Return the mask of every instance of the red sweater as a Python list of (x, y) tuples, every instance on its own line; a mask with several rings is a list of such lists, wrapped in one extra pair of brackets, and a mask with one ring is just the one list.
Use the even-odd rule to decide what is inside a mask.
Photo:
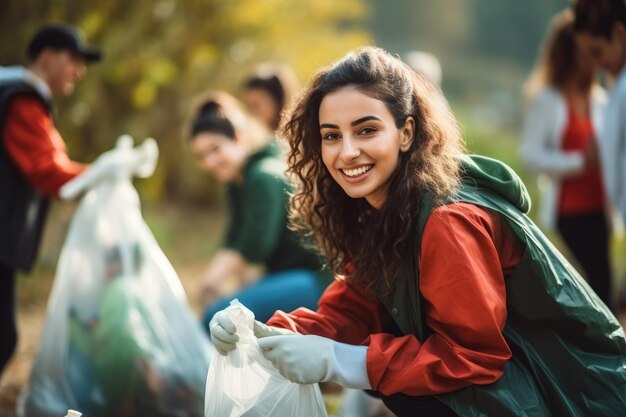
[(268, 321), (270, 325), (287, 328), (305, 334), (315, 334), (348, 344), (367, 345), (367, 370), (371, 387), (386, 395), (402, 392), (414, 396), (446, 393), (474, 384), (490, 384), (502, 375), (504, 363), (512, 356), (502, 332), (506, 322), (506, 306), (505, 277), (509, 275), (522, 257), (524, 248), (500, 216), (486, 209), (467, 203), (455, 203), (436, 209), (425, 224), (421, 247), (419, 288), (425, 301), (426, 324), (433, 333), (422, 343), (413, 335), (395, 336), (386, 332), (393, 320), (377, 297), (342, 281), (334, 281), (321, 297), (317, 312), (302, 308), (288, 314), (279, 311)]
[[(583, 172), (576, 176), (564, 178), (561, 185), (559, 207), (559, 215), (576, 215), (603, 212), (605, 207), (605, 195), (600, 166), (596, 166)], [(578, 152), (585, 150), (590, 144), (596, 140), (591, 118), (577, 114), (575, 110), (569, 106), (568, 111), (568, 122), (562, 138), (561, 149), (567, 152), (571, 151)]]
[(57, 195), (60, 187), (85, 169), (84, 165), (71, 161), (68, 156), (66, 146), (60, 134), (57, 130), (46, 108), (38, 99), (28, 95), (18, 95), (12, 98), (7, 111), (2, 139), (6, 150), (14, 162), (30, 184), (47, 197), (53, 197)]

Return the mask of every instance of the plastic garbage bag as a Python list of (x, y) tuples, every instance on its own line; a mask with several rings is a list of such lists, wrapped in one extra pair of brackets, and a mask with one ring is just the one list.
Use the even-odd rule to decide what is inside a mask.
[(125, 152), (138, 152), (146, 157), (137, 159), (138, 170), (129, 170), (126, 174), (103, 180), (85, 182), (72, 192), (86, 191), (73, 216), (57, 267), (55, 279), (49, 300), (44, 331), (27, 390), (18, 409), (19, 415), (27, 417), (63, 416), (68, 409), (80, 410), (84, 417), (149, 416), (199, 417), (203, 415), (203, 396), (207, 371), (213, 348), (190, 308), (180, 281), (142, 217), (138, 195), (130, 180), (131, 174), (150, 175), (156, 162), (156, 143), (148, 141), (134, 149), (124, 137), (117, 146)]
[(253, 333), (254, 314), (237, 300), (233, 300), (230, 306), (225, 310), (235, 325), (240, 338), (236, 349), (225, 356), (217, 354), (213, 357), (208, 373), (205, 398), (205, 417), (326, 417), (327, 413), (318, 384), (304, 385), (293, 383), (281, 376), (276, 368), (263, 356)]

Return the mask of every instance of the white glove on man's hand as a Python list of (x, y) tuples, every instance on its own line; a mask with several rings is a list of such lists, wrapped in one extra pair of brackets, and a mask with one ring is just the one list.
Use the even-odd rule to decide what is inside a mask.
[(371, 389), (367, 373), (366, 364), (367, 346), (356, 346), (339, 343), (327, 338), (311, 335), (292, 334), (288, 335), (269, 336), (258, 339), (258, 343), (264, 356), (273, 363), (284, 377), (295, 383), (304, 384), (316, 383), (326, 381), (334, 381), (345, 387), (363, 389)]
[(135, 175), (141, 177), (148, 177), (153, 173), (158, 155), (158, 147), (155, 140), (151, 138), (146, 139), (141, 145), (133, 148), (133, 138), (127, 135), (123, 135), (118, 138), (116, 147), (102, 154), (81, 174), (63, 185), (59, 191), (60, 197), (64, 199), (74, 198), (82, 192), (92, 187), (104, 179), (127, 175), (129, 177)]

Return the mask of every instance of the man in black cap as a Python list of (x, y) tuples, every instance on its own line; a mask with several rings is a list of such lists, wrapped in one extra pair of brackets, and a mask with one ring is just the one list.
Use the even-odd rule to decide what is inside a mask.
[[(78, 30), (67, 24), (46, 25), (36, 33), (28, 46), (27, 55), (29, 62), (27, 67), (0, 67), (0, 374), (14, 351), (18, 339), (15, 321), (15, 275), (17, 269), (29, 270), (34, 263), (50, 199), (57, 196), (60, 187), (71, 179), (85, 171), (88, 167), (70, 160), (63, 139), (55, 127), (51, 114), (53, 97), (69, 96), (73, 91), (76, 82), (86, 74), (86, 64), (100, 60), (102, 54), (99, 49), (87, 46)], [(109, 157), (108, 168), (114, 170), (114, 164)]]

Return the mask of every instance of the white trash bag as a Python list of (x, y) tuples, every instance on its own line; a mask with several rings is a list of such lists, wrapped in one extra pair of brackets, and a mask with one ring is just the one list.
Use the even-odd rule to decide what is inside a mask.
[(328, 417), (318, 384), (304, 385), (293, 383), (281, 376), (273, 364), (263, 356), (253, 333), (254, 314), (237, 300), (233, 300), (225, 310), (235, 325), (240, 339), (235, 350), (224, 356), (217, 354), (213, 356), (207, 378), (205, 401), (205, 417)]
[(68, 185), (74, 195), (86, 191), (73, 216), (57, 267), (54, 283), (49, 300), (44, 331), (27, 390), (22, 398), (18, 413), (25, 417), (60, 417), (69, 409), (79, 410), (84, 417), (148, 416), (153, 417), (201, 417), (203, 413), (203, 393), (212, 347), (189, 305), (178, 277), (142, 217), (138, 195), (131, 182), (131, 175), (149, 176), (154, 169), (158, 152), (155, 141), (148, 140), (136, 148), (132, 148), (132, 138), (127, 137), (119, 139), (117, 150), (128, 153), (138, 164), (116, 178), (81, 180)]

